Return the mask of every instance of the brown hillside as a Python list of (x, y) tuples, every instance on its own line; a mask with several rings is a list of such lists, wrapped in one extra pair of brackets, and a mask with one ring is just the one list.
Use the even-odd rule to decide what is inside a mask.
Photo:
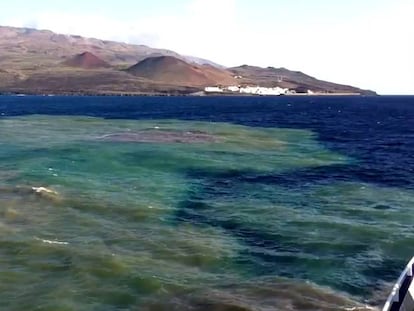
[(278, 68), (270, 67), (264, 68), (255, 66), (243, 65), (238, 67), (228, 68), (229, 71), (238, 76), (242, 77), (239, 81), (240, 84), (254, 84), (269, 87), (277, 86), (292, 89), (300, 93), (305, 92), (308, 90), (325, 93), (358, 93), (364, 95), (375, 95), (375, 92), (368, 90), (364, 90), (347, 85), (338, 84), (317, 79), (302, 72), (298, 71), (292, 71), (285, 68)]
[(106, 68), (110, 67), (110, 65), (95, 55), (89, 52), (85, 52), (74, 56), (73, 58), (66, 60), (63, 64), (70, 67), (76, 67), (86, 69)]
[(230, 84), (234, 83), (231, 73), (221, 69), (206, 65), (199, 66), (191, 64), (172, 56), (160, 56), (158, 57), (151, 57), (147, 58), (133, 66), (127, 69), (127, 72), (136, 76), (145, 78), (154, 81), (172, 84), (199, 86), (203, 86), (221, 84)]
[(234, 78), (234, 74), (229, 71), (225, 69), (218, 68), (208, 64), (207, 64), (200, 66), (203, 71), (208, 78), (213, 81), (215, 81), (214, 86), (215, 84), (222, 85), (238, 85), (239, 82)]

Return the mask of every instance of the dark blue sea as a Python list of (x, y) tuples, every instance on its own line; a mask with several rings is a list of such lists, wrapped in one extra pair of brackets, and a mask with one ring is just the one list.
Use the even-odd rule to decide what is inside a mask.
[(408, 260), (414, 255), (414, 96), (366, 96), (194, 97), (110, 97), (0, 96), (0, 310), (342, 310), (349, 307), (380, 306)]

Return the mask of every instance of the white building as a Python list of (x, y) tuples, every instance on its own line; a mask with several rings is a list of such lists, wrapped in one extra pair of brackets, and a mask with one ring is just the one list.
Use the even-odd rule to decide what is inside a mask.
[(231, 92), (238, 92), (240, 91), (240, 87), (238, 86), (231, 86), (227, 87), (227, 90)]
[(224, 90), (222, 88), (215, 86), (214, 87), (210, 86), (209, 87), (205, 87), (204, 91), (207, 93), (222, 93)]
[(205, 93), (221, 93), (226, 92), (257, 95), (263, 95), (263, 96), (267, 95), (274, 96), (290, 94), (290, 93), (289, 89), (285, 88), (277, 87), (270, 88), (257, 86), (247, 86), (243, 87), (239, 86), (229, 86), (225, 88), (222, 88), (218, 86), (209, 86), (204, 89)]
[(269, 88), (257, 86), (246, 86), (248, 87), (244, 87), (240, 88), (240, 93), (250, 94), (259, 95), (283, 95), (287, 94), (289, 90), (285, 88), (276, 87), (272, 88)]

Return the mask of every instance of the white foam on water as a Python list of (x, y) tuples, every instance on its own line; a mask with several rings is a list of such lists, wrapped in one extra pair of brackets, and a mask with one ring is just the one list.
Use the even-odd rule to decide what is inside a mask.
[(36, 238), (35, 239), (47, 244), (64, 245), (69, 245), (69, 242), (61, 241), (51, 240)]
[(32, 187), (32, 190), (37, 193), (45, 193), (57, 195), (58, 194), (57, 192), (47, 188), (43, 187)]

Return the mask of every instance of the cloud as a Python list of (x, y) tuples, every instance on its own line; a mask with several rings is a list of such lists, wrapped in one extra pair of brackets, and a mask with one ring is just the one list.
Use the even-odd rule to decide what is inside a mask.
[(77, 34), (86, 36), (127, 41), (143, 38), (147, 40), (154, 40), (156, 44), (165, 44), (185, 50), (194, 50), (200, 45), (206, 47), (208, 42), (223, 41), (223, 37), (236, 30), (235, 12), (237, 7), (236, 0), (193, 0), (186, 3), (182, 9), (167, 15), (160, 15), (143, 17), (136, 19), (119, 20), (99, 13), (82, 13), (55, 11), (43, 11), (33, 12), (28, 16), (17, 17), (3, 21), (3, 24), (19, 27), (31, 27), (47, 29), (66, 34)]
[(41, 29), (46, 29), (65, 34), (74, 34), (111, 40), (123, 41), (129, 43), (147, 44), (158, 47), (177, 49), (185, 53), (211, 52), (211, 45), (225, 45), (225, 38), (236, 31), (235, 13), (236, 9), (236, 0), (194, 0), (188, 2), (184, 7), (173, 14), (142, 17), (134, 20), (121, 20), (95, 13), (80, 13), (56, 11), (46, 11), (33, 12), (30, 16), (13, 18), (2, 22), (4, 24), (17, 27), (31, 27)]
[(122, 29), (122, 23), (115, 21), (103, 16), (95, 15), (87, 15), (58, 12), (51, 11), (47, 12), (36, 13), (27, 20), (24, 18), (15, 18), (10, 20), (6, 20), (5, 24), (17, 27), (29, 27), (34, 26), (39, 29), (46, 29), (65, 34), (74, 34), (92, 37), (103, 37), (108, 39), (112, 37), (119, 37), (119, 30)]

